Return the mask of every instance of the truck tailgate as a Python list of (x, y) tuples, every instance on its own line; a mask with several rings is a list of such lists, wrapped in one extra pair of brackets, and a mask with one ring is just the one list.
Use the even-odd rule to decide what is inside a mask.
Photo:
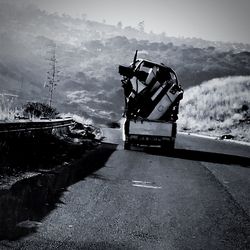
[(154, 136), (171, 137), (175, 137), (175, 131), (176, 125), (175, 123), (165, 122), (158, 122), (152, 121), (154, 122), (148, 121), (132, 121), (131, 119), (129, 126), (129, 134), (144, 135)]

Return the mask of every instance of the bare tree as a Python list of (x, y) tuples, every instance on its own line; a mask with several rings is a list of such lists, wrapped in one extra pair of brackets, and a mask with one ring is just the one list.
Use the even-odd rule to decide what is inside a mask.
[(57, 64), (58, 62), (56, 56), (56, 43), (51, 43), (49, 46), (49, 52), (50, 56), (48, 59), (50, 67), (48, 72), (47, 73), (47, 80), (45, 84), (45, 87), (48, 87), (50, 96), (49, 99), (49, 104), (50, 108), (52, 106), (54, 90), (55, 90), (57, 85), (59, 81), (59, 75), (58, 77), (59, 72)]

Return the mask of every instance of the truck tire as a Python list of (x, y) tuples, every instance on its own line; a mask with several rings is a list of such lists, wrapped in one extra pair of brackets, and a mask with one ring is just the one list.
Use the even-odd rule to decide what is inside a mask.
[(124, 144), (124, 149), (126, 150), (130, 150), (131, 148), (131, 144), (129, 142), (125, 141)]
[(169, 143), (169, 150), (172, 151), (174, 150), (175, 146), (175, 140), (171, 140)]
[(175, 140), (170, 140), (172, 141), (164, 142), (162, 143), (161, 148), (161, 149), (165, 151), (170, 152), (174, 150), (175, 142)]

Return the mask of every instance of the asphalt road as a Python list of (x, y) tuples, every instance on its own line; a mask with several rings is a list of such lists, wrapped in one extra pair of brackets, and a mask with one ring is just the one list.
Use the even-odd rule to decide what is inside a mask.
[(163, 154), (157, 150), (145, 151), (137, 149), (129, 151), (123, 150), (120, 129), (105, 129), (106, 141), (117, 144), (117, 150), (113, 152), (104, 165), (81, 181), (69, 187), (64, 193), (56, 207), (44, 219), (36, 232), (16, 241), (0, 241), (0, 249), (168, 249), (250, 249), (250, 147), (237, 144), (185, 135), (178, 135), (175, 151), (171, 154)]

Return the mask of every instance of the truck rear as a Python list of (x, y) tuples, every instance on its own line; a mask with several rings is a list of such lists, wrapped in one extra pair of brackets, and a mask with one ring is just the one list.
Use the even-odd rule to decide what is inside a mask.
[(176, 122), (169, 122), (149, 120), (137, 119), (133, 120), (129, 119), (125, 119), (124, 128), (123, 126), (124, 136), (124, 149), (130, 149), (132, 145), (137, 146), (159, 146), (164, 149), (173, 149), (174, 147), (176, 135), (176, 129), (177, 127)]

